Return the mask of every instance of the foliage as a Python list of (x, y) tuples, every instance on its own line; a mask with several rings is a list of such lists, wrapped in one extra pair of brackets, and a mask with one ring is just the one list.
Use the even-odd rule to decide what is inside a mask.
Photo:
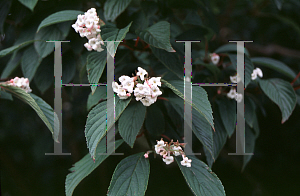
[[(187, 155), (192, 161), (190, 167), (186, 167), (180, 163), (184, 157), (176, 156), (175, 160), (192, 195), (225, 195), (226, 187), (211, 169), (228, 142), (234, 136), (237, 118), (236, 109), (236, 100), (229, 98), (228, 94), (232, 88), (230, 77), (236, 76), (237, 53), (245, 53), (245, 93), (243, 99), (245, 106), (245, 126), (246, 152), (255, 152), (255, 143), (260, 134), (262, 119), (257, 117), (270, 107), (281, 112), (282, 124), (289, 120), (300, 101), (299, 76), (288, 60), (274, 56), (270, 58), (267, 54), (259, 55), (250, 46), (256, 43), (247, 43), (244, 51), (238, 51), (235, 43), (226, 43), (230, 40), (252, 40), (252, 36), (233, 35), (228, 38), (223, 36), (227, 20), (233, 20), (249, 6), (255, 16), (280, 21), (294, 35), (299, 36), (299, 24), (291, 18), (282, 14), (287, 7), (298, 3), (294, 1), (275, 1), (264, 9), (264, 1), (242, 1), (236, 11), (226, 18), (226, 2), (194, 0), (185, 1), (139, 0), (83, 1), (77, 0), (71, 3), (58, 2), (60, 6), (56, 6), (57, 1), (51, 2), (49, 10), (45, 1), (30, 0), (8, 1), (2, 5), (8, 9), (0, 8), (0, 31), (5, 35), (0, 46), (1, 67), (0, 99), (6, 102), (14, 101), (12, 95), (32, 107), (50, 131), (55, 142), (58, 142), (58, 118), (46, 99), (49, 92), (53, 93), (53, 82), (52, 69), (54, 50), (53, 44), (45, 41), (52, 40), (70, 40), (70, 43), (62, 43), (62, 83), (91, 84), (90, 89), (82, 94), (90, 94), (81, 107), (88, 111), (85, 126), (81, 131), (81, 137), (85, 136), (86, 145), (89, 152), (72, 167), (65, 181), (65, 194), (71, 196), (79, 183), (90, 174), (107, 159), (111, 161), (114, 155), (97, 153), (106, 153), (106, 133), (115, 124), (116, 143), (115, 149), (125, 154), (116, 167), (106, 190), (108, 195), (146, 195), (150, 173), (150, 166), (158, 156), (154, 150), (157, 140), (163, 139), (169, 142), (174, 141), (184, 142), (184, 107), (192, 107), (192, 123), (190, 128), (193, 132), (194, 152), (204, 152), (206, 158)], [(128, 99), (106, 96), (107, 76), (107, 53), (115, 59), (115, 82), (121, 76), (135, 74), (139, 66), (145, 69), (151, 77), (161, 77), (162, 84), (160, 88), (163, 93), (159, 96), (154, 104), (148, 107), (136, 101), (132, 93)], [(75, 32), (71, 25), (75, 23), (78, 15), (95, 6), (99, 17), (103, 52), (89, 52), (83, 44), (89, 41)], [(192, 90), (192, 102), (185, 100), (184, 93), (184, 67), (185, 53), (184, 44), (176, 42), (180, 40), (202, 40), (192, 44)], [(21, 75), (29, 79), (34, 93), (29, 94), (17, 87), (8, 85), (6, 81)], [(202, 83), (228, 83), (228, 86), (216, 87), (202, 87), (196, 84)], [(240, 169), (244, 170), (253, 156), (244, 156)], [(260, 68), (264, 76), (253, 79), (252, 75), (254, 68)], [(114, 123), (107, 120), (107, 112), (115, 110)], [(108, 99), (113, 99), (115, 108), (107, 108)], [(107, 41), (120, 41), (112, 48), (108, 47)], [(214, 52), (220, 59), (215, 63), (212, 58)], [(260, 20), (251, 18), (252, 23), (260, 25)], [(17, 13), (16, 8), (21, 8), (21, 12)], [(146, 156), (151, 150), (155, 153)], [(73, 91), (63, 90), (66, 94)], [(11, 10), (12, 16), (5, 10)], [(167, 173), (171, 166), (165, 168)]]

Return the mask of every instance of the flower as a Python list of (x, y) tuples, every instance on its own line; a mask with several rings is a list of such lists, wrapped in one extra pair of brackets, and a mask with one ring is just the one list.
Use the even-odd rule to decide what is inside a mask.
[(100, 52), (104, 50), (103, 48), (102, 50), (101, 43), (103, 46), (102, 42), (103, 44), (103, 41), (98, 39), (99, 38), (93, 38), (89, 39), (89, 43), (88, 41), (89, 47), (90, 45), (92, 49), (97, 51)]
[(141, 95), (145, 96), (150, 95), (151, 95), (151, 90), (150, 88), (146, 83), (145, 81), (144, 84), (137, 84), (136, 87), (138, 87), (134, 90)]
[(163, 158), (163, 161), (168, 165), (174, 161), (174, 157), (172, 156), (165, 156), (167, 157)]
[(162, 93), (158, 87), (156, 86), (152, 86), (151, 89), (151, 94), (152, 98), (156, 97), (162, 94)]
[(84, 45), (87, 49), (88, 51), (92, 51), (93, 50), (92, 46), (88, 43), (85, 43)]
[(257, 73), (253, 71), (253, 73), (251, 75), (251, 79), (254, 80), (257, 78)]
[(118, 91), (121, 86), (122, 85), (120, 85), (116, 82), (112, 82), (112, 87), (114, 92), (118, 93)]
[(15, 78), (10, 80), (6, 82), (8, 85), (17, 87), (22, 89), (27, 93), (33, 92), (32, 91), (32, 90), (29, 85), (29, 79), (27, 78), (23, 78), (15, 77)]
[(117, 92), (117, 96), (118, 95), (120, 99), (126, 99), (131, 96), (130, 92), (129, 95), (126, 91), (126, 89), (120, 86), (119, 87)]
[(166, 145), (162, 139), (159, 141), (157, 141), (157, 145), (155, 145), (155, 150), (158, 155), (162, 149), (163, 150), (165, 149), (162, 147), (166, 146)]
[(148, 84), (152, 86), (161, 86), (161, 80), (160, 82), (161, 77), (153, 77), (148, 80)]
[(139, 100), (143, 103), (144, 106), (149, 106), (154, 103), (155, 103), (155, 102), (157, 99), (157, 97), (152, 97), (148, 95), (149, 96), (146, 96), (143, 98)]
[(211, 55), (210, 53), (212, 63), (215, 65), (217, 65), (220, 59), (220, 56), (218, 54), (214, 53), (212, 53)]
[(148, 158), (148, 153), (145, 153), (144, 156), (146, 158)]
[(94, 50), (100, 52), (104, 50), (104, 49), (100, 46), (105, 44), (104, 43), (100, 35), (101, 29), (100, 31), (100, 26), (99, 22), (100, 20), (98, 16), (95, 8), (91, 8), (86, 12), (82, 15), (78, 15), (75, 24), (72, 25), (76, 33), (79, 33), (81, 37), (86, 37), (88, 40), (88, 42), (84, 44), (88, 51), (90, 51)]
[(188, 167), (191, 167), (191, 164), (192, 160), (190, 159), (187, 158), (189, 157), (183, 156), (182, 155), (183, 159), (181, 162), (181, 165)]
[(256, 72), (259, 77), (262, 78), (263, 77), (263, 73), (261, 69), (260, 68), (256, 68)]
[(123, 76), (119, 77), (119, 80), (123, 86), (125, 83), (127, 82), (125, 81), (129, 81), (127, 80), (131, 81), (131, 78), (129, 76), (121, 75)]
[(234, 99), (235, 98), (237, 93), (236, 94), (236, 90), (237, 89), (233, 88), (227, 93), (227, 97), (232, 98), (230, 99)]
[(125, 89), (130, 93), (134, 92), (133, 91), (134, 83), (131, 77), (130, 79), (129, 79), (124, 82), (123, 83), (123, 88)]
[(255, 68), (257, 69), (254, 69), (252, 74), (251, 75), (251, 79), (254, 80), (257, 78), (258, 75), (261, 79), (263, 77), (263, 73), (261, 69), (259, 68)]
[(243, 97), (243, 95), (238, 93), (237, 93), (235, 98), (238, 103), (240, 103), (242, 101)]
[(158, 153), (165, 158), (168, 154), (168, 152), (164, 149), (160, 151), (162, 152)]
[[(191, 167), (191, 160), (187, 158), (183, 150), (181, 149), (187, 144), (185, 143), (179, 143), (177, 139), (177, 142), (173, 142), (173, 140), (172, 140), (168, 143), (169, 142), (164, 142), (162, 138), (161, 139), (160, 141), (157, 141), (157, 143), (155, 146), (155, 152), (163, 157), (163, 161), (168, 165), (174, 162), (174, 156), (182, 155), (183, 159), (183, 161), (181, 161), (181, 164), (187, 166), (187, 167)], [(147, 151), (148, 155), (150, 151)], [(147, 156), (146, 154), (143, 156)]]
[(243, 95), (239, 93), (237, 93), (235, 88), (233, 88), (227, 93), (227, 97), (232, 98), (230, 99), (234, 99), (239, 103), (242, 101), (243, 97)]
[[(161, 95), (162, 95), (162, 93), (159, 88), (158, 86), (161, 86), (160, 77), (145, 78), (145, 75), (148, 74), (145, 70), (139, 67), (138, 66), (138, 71), (136, 76), (131, 77), (124, 75), (123, 75), (118, 79), (121, 84), (120, 86), (117, 82), (113, 82), (112, 85), (113, 90), (120, 98), (121, 99), (126, 99), (133, 93), (135, 97), (136, 101), (141, 101), (144, 106), (149, 106), (157, 101), (157, 97)], [(141, 82), (143, 81), (137, 79), (138, 76), (142, 78), (144, 80), (142, 84)], [(93, 44), (95, 43), (90, 43)]]
[(173, 149), (173, 153), (176, 157), (177, 156), (181, 154), (180, 151), (183, 149), (179, 146), (174, 146)]
[(140, 67), (138, 67), (137, 77), (138, 75), (142, 81), (143, 79), (144, 81), (144, 76), (148, 74), (147, 71)]
[(232, 83), (239, 83), (241, 80), (241, 78), (237, 72), (237, 75), (235, 76), (230, 76), (230, 79)]

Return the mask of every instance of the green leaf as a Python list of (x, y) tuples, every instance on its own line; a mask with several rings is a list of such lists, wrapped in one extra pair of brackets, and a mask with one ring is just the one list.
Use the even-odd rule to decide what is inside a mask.
[(157, 48), (163, 49), (169, 52), (175, 52), (170, 43), (170, 23), (169, 23), (166, 21), (161, 21), (144, 30), (140, 31), (141, 30), (136, 30), (136, 32), (137, 36), (138, 36), (147, 43)]
[(145, 195), (146, 189), (147, 189), (148, 181), (150, 170), (150, 164), (148, 159), (144, 158), (144, 153), (138, 153), (125, 158), (118, 164), (114, 172), (110, 185), (108, 189), (108, 196), (113, 196), (136, 195)]
[[(112, 25), (108, 24), (105, 25), (101, 27), (101, 36), (104, 41), (122, 41), (125, 37), (129, 30), (132, 23), (131, 21), (125, 28), (121, 29), (119, 29)], [(116, 42), (115, 44), (114, 42), (114, 48), (107, 48), (108, 51), (111, 56), (114, 56), (116, 52), (118, 45), (119, 47), (120, 42)], [(104, 44), (107, 45), (107, 43)]]
[(17, 51), (15, 51), (12, 55), (9, 61), (3, 71), (1, 75), (1, 78), (7, 78), (16, 68), (20, 63), (21, 61), (22, 53)]
[(34, 45), (36, 50), (41, 57), (44, 58), (54, 51), (54, 47), (55, 43), (53, 42), (47, 42), (45, 41), (62, 40), (64, 38), (60, 30), (55, 26), (49, 26), (42, 29), (35, 35), (35, 39), (40, 41), (35, 42)]
[(65, 11), (60, 11), (50, 15), (41, 22), (37, 30), (38, 33), (39, 31), (39, 30), (45, 27), (50, 25), (67, 21), (76, 20), (78, 15), (83, 13), (82, 11), (72, 10), (63, 10)]
[(259, 84), (264, 93), (274, 102), (278, 105), (282, 113), (282, 123), (284, 123), (289, 117), (292, 113), (296, 105), (297, 99), (296, 100), (296, 95), (294, 90), (290, 83), (281, 79), (275, 78), (276, 79), (260, 80), (259, 79)]
[[(188, 103), (193, 106), (192, 107), (202, 115), (209, 123), (214, 130), (214, 128), (213, 119), (211, 106), (206, 92), (202, 87), (198, 86), (193, 86), (192, 89), (192, 93), (193, 97), (194, 97), (192, 101), (194, 103)], [(170, 81), (168, 82), (162, 79), (161, 80), (165, 86), (166, 85), (169, 88), (178, 96), (183, 99), (184, 99), (184, 81), (178, 80)]]
[(296, 77), (296, 75), (292, 69), (290, 68), (285, 64), (281, 62), (280, 61), (265, 57), (254, 57), (256, 58), (251, 58), (251, 61), (255, 64), (256, 64), (267, 67), (276, 71), (282, 74), (283, 74), (288, 77), (292, 80)]
[(134, 13), (130, 18), (133, 22), (131, 26), (131, 30), (134, 32), (136, 31), (134, 30), (140, 29), (144, 29), (148, 27), (149, 21), (147, 17), (146, 16), (145, 11), (144, 13), (141, 9), (140, 11)]
[(197, 61), (193, 62), (193, 65), (199, 65), (203, 66), (209, 70), (212, 74), (214, 74), (215, 79), (219, 78), (217, 77), (220, 76), (221, 72), (221, 70), (215, 65), (211, 63), (208, 64), (203, 62), (202, 60), (195, 60)]
[(150, 47), (153, 53), (158, 59), (167, 69), (175, 74), (178, 78), (183, 79), (184, 74), (183, 65), (180, 60), (177, 54), (175, 53), (170, 53), (164, 50), (153, 47)]
[[(249, 124), (245, 124), (245, 152), (248, 153), (254, 153), (255, 143), (255, 139), (256, 141), (257, 136), (255, 136), (254, 131), (247, 125)], [(243, 156), (243, 162), (242, 171), (244, 170), (247, 164), (251, 159), (253, 155), (247, 155)]]
[(197, 25), (202, 26), (203, 24), (201, 17), (199, 16), (196, 10), (192, 10), (188, 12), (185, 19), (184, 18), (183, 24)]
[[(67, 21), (65, 22), (64, 22), (56, 24), (57, 28), (61, 31), (63, 37), (67, 37), (70, 31), (70, 30), (74, 30), (75, 29), (69, 27), (72, 26), (73, 21)], [(82, 39), (81, 36), (80, 38)]]
[(124, 141), (133, 148), (133, 147), (136, 137), (142, 126), (145, 118), (146, 112), (146, 107), (140, 102), (136, 102), (131, 104), (130, 104), (120, 117), (118, 125), (119, 131), (120, 134)]
[(54, 61), (53, 55), (50, 55), (43, 59), (39, 67), (38, 68), (34, 77), (34, 81), (37, 87), (42, 94), (52, 85), (54, 84)]
[[(196, 136), (202, 144), (209, 152), (213, 157), (213, 131), (212, 133), (211, 127), (207, 120), (197, 111), (195, 109), (193, 110), (192, 111), (192, 130)], [(169, 102), (179, 115), (184, 119), (184, 102), (182, 99), (176, 98), (168, 98)]]
[(7, 0), (5, 1), (1, 1), (0, 4), (0, 34), (4, 34), (4, 30), (3, 29), (4, 23), (8, 14), (10, 10), (10, 8), (12, 4), (12, 0)]
[[(247, 86), (251, 81), (251, 75), (253, 72), (254, 67), (249, 57), (247, 56), (246, 55), (244, 60), (245, 62), (245, 89)], [(237, 55), (229, 54), (227, 54), (230, 59), (230, 60), (232, 63), (234, 69), (236, 70), (237, 66)]]
[[(52, 127), (52, 126), (45, 115), (42, 110), (33, 98), (27, 93), (22, 89), (17, 87), (5, 85), (6, 84), (0, 84), (4, 89), (8, 91), (16, 97), (18, 98), (33, 108), (41, 119), (43, 121), (50, 131), (54, 139), (56, 139), (56, 132), (55, 134)], [(56, 141), (58, 140), (54, 140)]]
[[(225, 53), (232, 52), (236, 54), (237, 54), (237, 45), (236, 43), (232, 44), (227, 44), (223, 45), (214, 51), (214, 53)], [(245, 47), (243, 52), (243, 49), (242, 51), (238, 51), (240, 53), (244, 53), (247, 55), (245, 56), (250, 56), (248, 51)]]
[(245, 89), (251, 81), (252, 79), (251, 80), (251, 75), (253, 72), (254, 66), (249, 57), (247, 56), (245, 56)]
[[(107, 53), (105, 50), (101, 52), (92, 52), (87, 58), (87, 66), (88, 79), (90, 84), (98, 84), (100, 78), (106, 65), (107, 57)], [(97, 87), (98, 86), (91, 86), (92, 93), (93, 95), (95, 91)]]
[(182, 166), (180, 162), (183, 159), (179, 156), (174, 158), (176, 161), (188, 185), (194, 194), (194, 195), (201, 196), (199, 195), (208, 196), (208, 195), (215, 196), (223, 196), (225, 195), (225, 191), (223, 186), (217, 175), (213, 173), (209, 167), (203, 162), (194, 156), (191, 155), (187, 157), (192, 160), (191, 165), (191, 167)]
[[(75, 165), (69, 170), (73, 173), (69, 173), (66, 178), (65, 185), (65, 190), (66, 196), (72, 196), (74, 190), (81, 181), (100, 165), (109, 155), (100, 155), (96, 157), (95, 161), (91, 160), (90, 154), (87, 154), (79, 161), (75, 163)], [(97, 152), (102, 153), (106, 153), (106, 139), (102, 139), (97, 148)], [(115, 149), (117, 149), (123, 142), (123, 140), (117, 140), (115, 143)]]
[(256, 113), (255, 112), (254, 118), (253, 127), (253, 131), (255, 135), (255, 137), (258, 137), (260, 132), (260, 130), (257, 117)]
[(157, 1), (141, 1), (140, 4), (141, 8), (141, 12), (142, 10), (146, 15), (148, 18), (153, 16), (156, 15), (157, 12), (159, 8)]
[(24, 77), (28, 78), (30, 82), (32, 80), (42, 60), (42, 59), (37, 53), (35, 50), (34, 46), (32, 45), (24, 51), (21, 62), (21, 66)]
[(213, 158), (209, 152), (208, 153), (206, 148), (204, 148), (204, 150), (207, 162), (210, 167), (212, 167), (213, 164), (215, 160), (216, 160), (224, 146), (227, 140), (228, 135), (226, 130), (222, 122), (221, 116), (218, 108), (216, 107), (217, 108), (213, 108), (215, 121), (214, 120), (215, 124), (216, 131), (214, 132), (213, 133), (213, 153), (214, 157)]
[[(113, 124), (108, 124), (106, 129), (106, 109), (109, 110), (113, 110), (113, 108), (107, 108), (107, 103), (108, 102), (104, 101), (97, 105), (89, 112), (86, 124), (85, 133), (85, 135), (90, 154), (94, 159), (96, 156), (96, 149), (100, 141), (105, 135), (107, 131), (111, 128)], [(120, 116), (130, 102), (131, 98), (129, 98), (125, 100), (119, 99), (116, 95), (115, 100), (115, 121), (117, 121)]]
[(75, 75), (76, 71), (76, 60), (75, 55), (71, 52), (67, 52), (64, 58), (62, 58), (62, 83), (65, 84), (69, 84), (67, 83), (71, 82)]
[(104, 5), (104, 15), (105, 19), (109, 21), (113, 21), (127, 8), (131, 1), (132, 0), (121, 0), (123, 1), (115, 0), (108, 0), (110, 1), (106, 1)]
[(30, 94), (30, 95), (35, 101), (40, 108), (43, 113), (46, 117), (49, 122), (50, 123), (53, 130), (53, 137), (54, 141), (58, 142), (58, 138), (60, 126), (60, 123), (57, 115), (49, 104), (47, 103), (41, 98), (33, 94)]
[[(14, 45), (17, 45), (22, 43), (25, 42), (32, 40), (34, 40), (34, 35), (35, 37), (36, 31), (38, 24), (34, 22), (35, 23), (30, 23), (27, 25), (23, 25), (21, 29), (20, 30), (22, 33), (21, 32), (15, 41)], [(35, 40), (35, 41), (39, 41), (37, 40)]]
[(34, 10), (34, 8), (36, 5), (38, 1), (39, 0), (17, 0), (32, 11)]
[(256, 116), (256, 106), (254, 102), (250, 97), (246, 96), (245, 97), (245, 120), (251, 128), (253, 128)]
[(236, 126), (236, 112), (237, 114), (236, 105), (236, 101), (232, 99), (228, 99), (227, 97), (221, 98), (223, 99), (217, 101), (218, 107), (223, 124), (227, 133), (230, 138), (233, 133), (234, 133)]
[(154, 136), (159, 136), (164, 132), (165, 128), (165, 121), (163, 113), (160, 107), (156, 104), (153, 104), (148, 107), (147, 106), (147, 111), (146, 115), (145, 124), (146, 130), (149, 131), (150, 134)]
[(2, 91), (1, 87), (0, 90), (0, 97), (1, 99), (5, 99), (8, 100), (13, 101), (13, 98), (11, 94), (4, 91)]
[(5, 56), (15, 51), (15, 50), (20, 49), (35, 41), (36, 40), (29, 40), (31, 41), (27, 41), (20, 44), (16, 45), (13, 46), (0, 51), (0, 58)]
[(94, 94), (90, 93), (88, 97), (87, 104), (87, 109), (88, 111), (94, 106), (101, 100), (103, 100), (107, 98), (106, 91), (106, 87), (104, 86), (99, 86), (96, 90)]

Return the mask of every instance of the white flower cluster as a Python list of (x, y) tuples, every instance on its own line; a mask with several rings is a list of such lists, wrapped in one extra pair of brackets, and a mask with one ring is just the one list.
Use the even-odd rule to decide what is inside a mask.
[(218, 54), (214, 53), (212, 53), (211, 55), (210, 53), (211, 60), (214, 65), (217, 65), (219, 63), (220, 57)]
[(9, 80), (11, 81), (7, 81), (7, 83), (8, 85), (18, 87), (24, 90), (25, 90), (26, 93), (28, 93), (32, 92), (32, 90), (29, 85), (29, 81), (28, 78), (24, 78), (14, 77), (16, 78)]
[[(242, 100), (244, 95), (237, 93), (235, 88), (231, 88), (231, 90), (227, 93), (227, 97), (232, 98), (230, 99), (235, 99), (239, 104)], [(263, 76), (263, 74), (261, 69), (259, 68), (255, 68), (257, 69), (254, 69), (252, 74), (251, 75), (251, 79), (254, 80), (259, 76), (261, 79)], [(230, 76), (230, 79), (232, 83), (239, 83), (241, 80), (241, 78), (237, 72), (237, 75), (235, 76)]]
[(227, 93), (227, 97), (232, 98), (230, 99), (234, 99), (239, 103), (242, 101), (243, 97), (243, 95), (239, 93), (237, 93), (235, 88), (231, 88), (231, 90)]
[(126, 99), (132, 95), (130, 94), (134, 92), (134, 96), (135, 96), (137, 101), (141, 101), (142, 102), (144, 106), (149, 106), (154, 103), (156, 102), (158, 96), (162, 94), (158, 86), (162, 86), (160, 81), (161, 77), (158, 77), (146, 78), (145, 75), (148, 75), (147, 71), (143, 69), (140, 67), (138, 67), (138, 71), (134, 77), (130, 77), (124, 75), (119, 78), (121, 85), (120, 85), (116, 82), (112, 82), (113, 91), (118, 95), (120, 99)]
[(257, 69), (254, 69), (252, 74), (251, 75), (251, 79), (254, 80), (257, 78), (258, 75), (261, 79), (263, 77), (263, 73), (261, 69), (259, 68), (255, 68)]
[[(243, 95), (238, 93), (237, 93), (235, 88), (231, 88), (231, 90), (227, 93), (227, 97), (230, 97), (228, 98), (235, 99), (239, 104), (242, 101), (243, 97)], [(241, 80), (241, 78), (239, 74), (238, 75), (238, 72), (236, 76), (230, 76), (230, 81), (233, 83), (239, 83)]]
[(101, 45), (105, 45), (100, 35), (101, 30), (100, 29), (99, 18), (97, 15), (96, 9), (95, 8), (91, 8), (86, 12), (82, 16), (81, 14), (77, 16), (77, 21), (72, 26), (75, 30), (76, 32), (80, 34), (81, 37), (85, 37), (88, 39), (88, 43), (83, 44), (89, 51), (94, 50), (98, 51), (99, 52), (103, 51)]
[[(191, 164), (192, 160), (187, 158), (182, 148), (186, 144), (179, 143), (178, 141), (176, 142), (171, 141), (170, 143), (162, 141), (164, 140), (162, 139), (159, 141), (157, 141), (157, 145), (155, 145), (155, 152), (160, 155), (163, 156), (163, 161), (168, 165), (174, 162), (174, 157), (171, 155), (177, 156), (182, 155), (183, 160), (181, 161), (181, 165), (188, 167), (191, 167)], [(148, 152), (144, 154), (145, 158), (148, 158), (149, 150)]]

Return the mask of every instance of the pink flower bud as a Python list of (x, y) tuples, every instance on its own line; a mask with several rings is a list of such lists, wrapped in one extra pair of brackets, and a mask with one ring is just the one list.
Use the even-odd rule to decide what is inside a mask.
[(145, 158), (148, 158), (148, 154), (146, 152), (144, 155)]

